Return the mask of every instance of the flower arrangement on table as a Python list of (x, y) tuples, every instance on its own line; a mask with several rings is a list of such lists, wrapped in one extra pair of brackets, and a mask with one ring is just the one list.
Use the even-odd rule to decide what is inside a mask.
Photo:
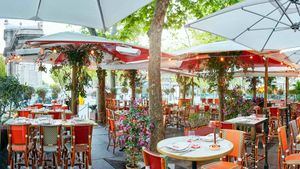
[(132, 104), (131, 105), (130, 109), (126, 117), (127, 118), (123, 120), (122, 123), (125, 140), (125, 152), (127, 156), (127, 164), (128, 168), (133, 168), (137, 167), (137, 162), (141, 159), (141, 155), (142, 147), (149, 147), (150, 140), (150, 136), (151, 132), (150, 131), (153, 126), (150, 122), (150, 117), (149, 117), (147, 109), (144, 108), (138, 105), (140, 104), (136, 102)]
[(239, 114), (243, 116), (246, 116), (252, 114), (253, 110), (253, 108), (255, 105), (255, 104), (252, 100), (248, 100), (243, 97), (243, 93), (240, 87), (236, 87), (232, 90), (228, 91), (226, 95), (225, 105), (225, 109), (223, 110), (225, 115), (225, 119), (229, 119), (237, 117), (238, 115)]

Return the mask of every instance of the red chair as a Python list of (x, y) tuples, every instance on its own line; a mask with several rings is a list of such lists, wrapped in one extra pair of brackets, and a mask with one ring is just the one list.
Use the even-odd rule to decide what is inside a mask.
[(202, 104), (206, 104), (207, 102), (206, 98), (202, 98), (201, 100)]
[[(20, 110), (18, 111), (17, 112), (18, 117), (24, 117), (29, 118), (31, 116), (35, 114), (31, 114), (31, 110)], [(33, 116), (32, 118), (34, 118)]]
[(60, 104), (52, 104), (51, 109), (54, 110), (62, 109), (62, 105)]
[(209, 134), (214, 132), (214, 128), (213, 127), (205, 126), (201, 126), (203, 127), (193, 128), (195, 129), (188, 128), (184, 128), (184, 135), (187, 136), (188, 136), (189, 131), (194, 131), (196, 136), (205, 136)]
[(167, 157), (163, 155), (162, 155), (152, 152), (144, 147), (143, 148), (143, 157), (145, 165), (145, 168), (154, 169), (167, 169)]
[(205, 105), (204, 108), (205, 113), (206, 112), (210, 110), (210, 106), (209, 105)]
[(54, 111), (50, 111), (49, 110), (48, 115), (51, 115), (53, 119), (62, 119), (62, 112)]
[[(71, 131), (72, 135), (71, 139), (71, 143), (66, 143), (65, 146), (65, 150), (64, 167), (67, 168), (68, 166), (68, 155), (66, 154), (69, 154), (71, 159), (71, 168), (74, 168), (76, 160), (81, 160), (77, 163), (81, 169), (82, 166), (80, 165), (84, 165), (86, 169), (87, 168), (91, 168), (92, 166), (91, 152), (92, 134), (93, 126), (89, 124), (83, 124), (79, 125), (76, 125), (71, 127)], [(82, 157), (82, 159), (79, 158)], [(81, 153), (82, 155), (79, 154)]]
[(215, 99), (210, 98), (208, 99), (207, 100), (208, 105), (209, 104), (213, 104), (213, 100)]
[(220, 128), (223, 129), (236, 129), (236, 128), (235, 124), (226, 122), (220, 122), (221, 124)]
[[(19, 124), (21, 125), (14, 124), (16, 125), (11, 125), (10, 124), (8, 134), (9, 132), (8, 143), (9, 143), (8, 148), (8, 160), (10, 164), (10, 168), (12, 169), (15, 168), (15, 165), (19, 168), (21, 164), (16, 163), (19, 161), (21, 161), (21, 159), (18, 159), (18, 153), (21, 154), (23, 154), (24, 164), (26, 168), (29, 168), (29, 161), (33, 147), (30, 141), (29, 129), (29, 125), (27, 124)], [(31, 157), (32, 161), (32, 164), (35, 163), (34, 160), (35, 159)], [(19, 156), (19, 157), (23, 157), (21, 156)], [(15, 158), (12, 157), (14, 156)]]
[(37, 103), (33, 105), (35, 108), (39, 109), (43, 108), (43, 104), (41, 103)]

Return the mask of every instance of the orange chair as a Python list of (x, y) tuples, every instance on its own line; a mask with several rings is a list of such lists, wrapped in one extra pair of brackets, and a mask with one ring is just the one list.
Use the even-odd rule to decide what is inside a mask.
[(269, 140), (274, 137), (278, 137), (277, 136), (276, 128), (281, 124), (280, 121), (280, 115), (279, 108), (277, 107), (270, 107), (269, 110), (269, 134), (268, 138)]
[(204, 107), (204, 111), (207, 112), (210, 110), (210, 106), (209, 105), (205, 105)]
[[(233, 146), (233, 151), (227, 155), (227, 158), (223, 158), (222, 161), (215, 162), (207, 164), (202, 166), (201, 169), (223, 169), (242, 168), (243, 166), (245, 161), (243, 160), (245, 159), (244, 154), (244, 140), (245, 138), (244, 133), (243, 131), (235, 130), (223, 129), (222, 132), (222, 137), (227, 140), (228, 140), (233, 143), (234, 147)], [(230, 162), (230, 159), (233, 159), (233, 162)]]
[(167, 169), (167, 156), (162, 155), (155, 153), (152, 152), (144, 147), (143, 148), (143, 157), (145, 165), (145, 168), (154, 169)]
[(32, 117), (31, 110), (21, 110), (17, 111), (18, 118), (19, 117), (24, 117), (29, 118), (31, 115)]
[[(29, 129), (29, 125), (27, 124), (19, 124), (21, 125), (16, 124), (15, 125), (11, 125), (10, 124), (8, 134), (9, 132), (8, 143), (9, 143), (8, 148), (8, 160), (10, 164), (10, 168), (13, 169), (17, 166), (16, 168), (20, 168), (20, 164), (16, 163), (20, 160), (17, 159), (18, 157), (17, 153), (22, 154), (23, 154), (24, 164), (26, 168), (29, 168), (29, 161), (33, 147), (30, 141)], [(32, 165), (33, 164), (35, 163), (34, 158), (31, 157), (32, 161)], [(15, 158), (12, 157), (14, 156)]]
[(62, 117), (62, 112), (54, 111), (50, 111), (49, 110), (48, 115), (51, 115), (53, 119), (61, 119)]
[(278, 137), (279, 141), (278, 152), (278, 165), (281, 169), (281, 164), (282, 164), (284, 169), (288, 169), (286, 168), (296, 165), (294, 166), (299, 166), (300, 164), (300, 154), (292, 154), (289, 148), (288, 142), (287, 140), (286, 127), (284, 126), (278, 128)]
[[(123, 134), (123, 131), (122, 130), (118, 130), (116, 127), (115, 120), (113, 119), (108, 119), (109, 125), (108, 137), (109, 141), (107, 148), (107, 151), (111, 145), (112, 147), (113, 145), (113, 153), (115, 153), (115, 149), (118, 145), (122, 145), (120, 143), (120, 138)], [(112, 142), (113, 144), (110, 143)]]
[(297, 143), (297, 141), (296, 137), (298, 136), (299, 132), (298, 126), (297, 125), (296, 120), (293, 120), (289, 122), (290, 138), (290, 147), (292, 151), (292, 152), (297, 153), (300, 151), (300, 144)]
[[(87, 168), (91, 168), (92, 166), (91, 152), (92, 136), (93, 126), (89, 124), (82, 124), (78, 125), (79, 124), (76, 125), (71, 127), (71, 131), (72, 135), (71, 139), (71, 143), (67, 143), (65, 144), (64, 167), (67, 168), (68, 166), (68, 154), (70, 155), (71, 159), (71, 168), (75, 168), (73, 167), (78, 164), (81, 169), (83, 167), (80, 165), (84, 165), (86, 169)], [(76, 160), (81, 160), (76, 163), (75, 164)], [(79, 154), (81, 153), (82, 155)], [(81, 157), (82, 159), (79, 158)]]

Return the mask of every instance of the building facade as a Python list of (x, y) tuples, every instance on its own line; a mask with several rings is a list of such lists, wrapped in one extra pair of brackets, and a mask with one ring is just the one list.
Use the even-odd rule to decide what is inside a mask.
[[(10, 24), (6, 19), (4, 22), (5, 27), (4, 32), (5, 47), (3, 53), (4, 57), (8, 58), (19, 57), (17, 58), (33, 57), (39, 55), (39, 50), (33, 50), (23, 49), (26, 41), (32, 39), (37, 38), (43, 36), (43, 29), (42, 24), (43, 23), (39, 22), (35, 25), (28, 26), (24, 26), (20, 23), (19, 25)], [(37, 67), (33, 59), (27, 59), (27, 61), (22, 61), (22, 58), (17, 60), (10, 60), (7, 66), (7, 70), (8, 74), (18, 77), (19, 81), (23, 84), (27, 84), (33, 87), (39, 87), (43, 85), (42, 72), (39, 72)]]

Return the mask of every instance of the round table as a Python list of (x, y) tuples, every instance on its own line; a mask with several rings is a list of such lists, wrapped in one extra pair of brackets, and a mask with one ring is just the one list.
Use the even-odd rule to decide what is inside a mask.
[(186, 142), (192, 137), (188, 136), (183, 136), (179, 137), (174, 137), (162, 140), (157, 144), (157, 148), (158, 152), (169, 157), (176, 159), (188, 161), (192, 161), (192, 167), (193, 169), (197, 169), (197, 161), (203, 161), (215, 159), (220, 158), (230, 153), (233, 149), (233, 144), (229, 141), (224, 139), (217, 141), (217, 144), (221, 146), (219, 150), (210, 150), (209, 146), (213, 144), (213, 142), (202, 141), (201, 139), (194, 141), (191, 142), (191, 144), (196, 143), (201, 146), (200, 147), (200, 148), (185, 152), (181, 153), (175, 152), (171, 150), (167, 147), (177, 142)]

